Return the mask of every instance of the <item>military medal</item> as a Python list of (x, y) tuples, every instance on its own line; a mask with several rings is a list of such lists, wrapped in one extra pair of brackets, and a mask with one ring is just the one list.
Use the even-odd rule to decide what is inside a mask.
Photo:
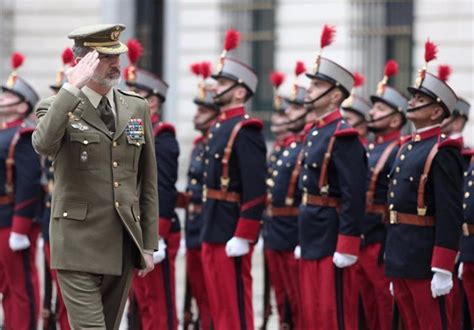
[(144, 135), (144, 129), (143, 122), (142, 120), (138, 118), (139, 119), (132, 118), (128, 123), (126, 129), (126, 134), (133, 140), (141, 140)]
[(77, 129), (81, 131), (85, 131), (90, 129), (89, 128), (88, 126), (83, 124), (79, 122), (73, 122), (72, 124), (71, 122), (71, 127)]

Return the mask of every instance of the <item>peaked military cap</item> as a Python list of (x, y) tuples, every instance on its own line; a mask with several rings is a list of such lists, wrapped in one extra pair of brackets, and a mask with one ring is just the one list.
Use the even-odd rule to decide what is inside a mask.
[(68, 35), (68, 39), (73, 39), (75, 46), (88, 47), (98, 51), (99, 53), (112, 55), (124, 53), (128, 51), (128, 47), (119, 41), (120, 34), (126, 27), (122, 24), (98, 24), (96, 25), (90, 25), (81, 27), (74, 30)]

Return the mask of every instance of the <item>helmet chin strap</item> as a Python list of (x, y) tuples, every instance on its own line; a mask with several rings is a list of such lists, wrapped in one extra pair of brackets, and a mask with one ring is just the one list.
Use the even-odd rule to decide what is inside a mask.
[(368, 122), (363, 119), (360, 120), (352, 125), (350, 125), (354, 128), (355, 128), (363, 124), (363, 123), (367, 123)]
[(214, 115), (211, 116), (203, 122), (195, 126), (199, 130), (205, 129), (202, 127), (208, 124), (208, 123), (212, 121), (218, 116), (219, 112), (220, 111), (216, 111)]
[(373, 123), (383, 120), (392, 116), (398, 113), (397, 111), (394, 111), (388, 114), (383, 116), (376, 119), (372, 119), (368, 121), (369, 125), (371, 123)]
[(407, 109), (407, 112), (415, 112), (423, 109), (434, 104), (435, 104), (435, 102), (431, 102), (423, 105), (421, 105), (417, 107)]
[(23, 100), (19, 100), (19, 101), (12, 103), (8, 104), (0, 105), (0, 109), (2, 108), (6, 108), (18, 105), (24, 102)]
[(219, 98), (220, 97), (224, 95), (228, 92), (240, 84), (238, 82), (234, 82), (234, 84), (233, 84), (229, 87), (220, 93), (215, 95), (213, 98), (214, 100)]
[(304, 104), (311, 104), (317, 101), (326, 95), (333, 90), (337, 86), (333, 85), (324, 92), (320, 95), (309, 101), (305, 101)]

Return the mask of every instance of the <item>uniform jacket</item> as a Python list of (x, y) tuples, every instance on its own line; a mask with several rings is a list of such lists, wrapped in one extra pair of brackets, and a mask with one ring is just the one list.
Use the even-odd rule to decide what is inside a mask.
[(103, 274), (120, 275), (122, 271), (122, 251), (124, 230), (129, 234), (139, 254), (137, 267), (144, 268), (143, 249), (157, 250), (157, 175), (153, 131), (147, 102), (141, 96), (115, 89), (114, 93), (118, 121), (115, 135), (111, 134), (86, 96), (81, 91), (78, 96), (62, 88), (57, 95), (44, 100), (39, 104), (36, 110), (39, 122), (33, 136), (33, 145), (38, 152), (46, 156), (52, 156), (54, 161), (55, 183), (52, 206), (52, 217), (50, 226), (52, 267), (58, 269), (82, 271)]
[(220, 179), (222, 174), (222, 157), (233, 127), (240, 122), (245, 122), (234, 143), (229, 163), (229, 172), (230, 178), (228, 191), (240, 193), (240, 203), (208, 199), (204, 203), (202, 216), (203, 216), (204, 225), (202, 234), (203, 242), (210, 243), (224, 243), (234, 236), (256, 241), (259, 233), (266, 192), (265, 180), (266, 174), (266, 148), (262, 132), (261, 133), (262, 123), (256, 120), (247, 118), (244, 107), (238, 107), (227, 111), (221, 114), (211, 128), (208, 137), (208, 144), (205, 148), (205, 162), (204, 183), (207, 188), (214, 189), (221, 189)]
[(300, 174), (299, 183), (301, 191), (314, 195), (321, 195), (319, 188), (319, 180), (321, 173), (321, 166), (331, 137), (335, 134), (336, 138), (328, 167), (329, 197), (340, 198), (341, 204), (339, 213), (336, 208), (330, 207), (307, 205), (301, 205), (299, 215), (299, 239), (303, 259), (310, 260), (320, 259), (331, 255), (335, 252), (358, 255), (360, 244), (360, 222), (365, 212), (365, 182), (367, 174), (367, 164), (365, 150), (360, 141), (356, 130), (344, 121), (338, 109), (318, 120), (307, 135), (303, 151), (302, 169)]
[[(474, 226), (474, 162), (469, 162), (471, 157), (467, 157), (469, 158), (468, 163), (469, 164), (464, 173), (464, 189), (463, 204), (464, 218), (463, 222)], [(470, 235), (468, 236), (464, 236), (461, 238), (460, 251), (460, 261), (474, 263), (474, 235)], [(474, 154), (474, 148), (465, 153), (470, 155)]]
[(427, 216), (433, 216), (435, 220), (435, 227), (426, 227), (404, 224), (392, 224), (388, 226), (386, 245), (385, 271), (388, 276), (419, 279), (431, 278), (432, 274), (431, 267), (441, 268), (453, 272), (455, 256), (457, 252), (461, 226), (462, 212), (462, 178), (463, 168), (459, 142), (441, 137), (439, 126), (417, 134), (413, 134), (401, 147), (391, 172), (388, 193), (389, 210), (401, 213), (418, 214), (417, 205), (418, 188), (422, 172), (427, 158), (434, 145), (438, 143), (438, 151), (432, 163), (425, 189), (424, 196)]

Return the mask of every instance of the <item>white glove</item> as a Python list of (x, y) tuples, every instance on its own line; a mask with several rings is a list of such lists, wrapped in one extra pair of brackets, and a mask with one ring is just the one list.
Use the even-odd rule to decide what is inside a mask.
[(458, 276), (459, 280), (462, 280), (463, 267), (463, 263), (462, 261), (459, 265), (458, 270)]
[(247, 254), (250, 250), (249, 241), (245, 239), (237, 237), (233, 237), (226, 243), (225, 250), (225, 251), (228, 257), (239, 257)]
[(295, 259), (300, 259), (301, 257), (301, 248), (299, 245), (295, 247), (294, 251), (294, 255)]
[(166, 256), (166, 250), (167, 246), (164, 240), (162, 239), (160, 239), (158, 245), (158, 251), (154, 252), (153, 255), (153, 260), (154, 264), (157, 264), (164, 260)]
[(441, 269), (434, 268), (434, 274), (431, 283), (431, 289), (433, 298), (445, 295), (449, 293), (453, 287), (452, 273)]
[(9, 238), (9, 245), (10, 249), (14, 251), (18, 251), (23, 250), (27, 248), (31, 245), (30, 241), (27, 235), (20, 234), (13, 232), (11, 232)]
[(357, 256), (335, 252), (333, 256), (333, 263), (339, 268), (344, 268), (352, 265), (356, 263), (357, 261)]
[(186, 242), (184, 237), (182, 237), (180, 241), (180, 245), (178, 251), (178, 256), (183, 257), (186, 255)]
[(264, 243), (263, 238), (260, 237), (255, 246), (255, 251), (262, 252), (264, 249)]
[(394, 297), (394, 291), (393, 282), (390, 282), (389, 285), (389, 290), (392, 297)]

